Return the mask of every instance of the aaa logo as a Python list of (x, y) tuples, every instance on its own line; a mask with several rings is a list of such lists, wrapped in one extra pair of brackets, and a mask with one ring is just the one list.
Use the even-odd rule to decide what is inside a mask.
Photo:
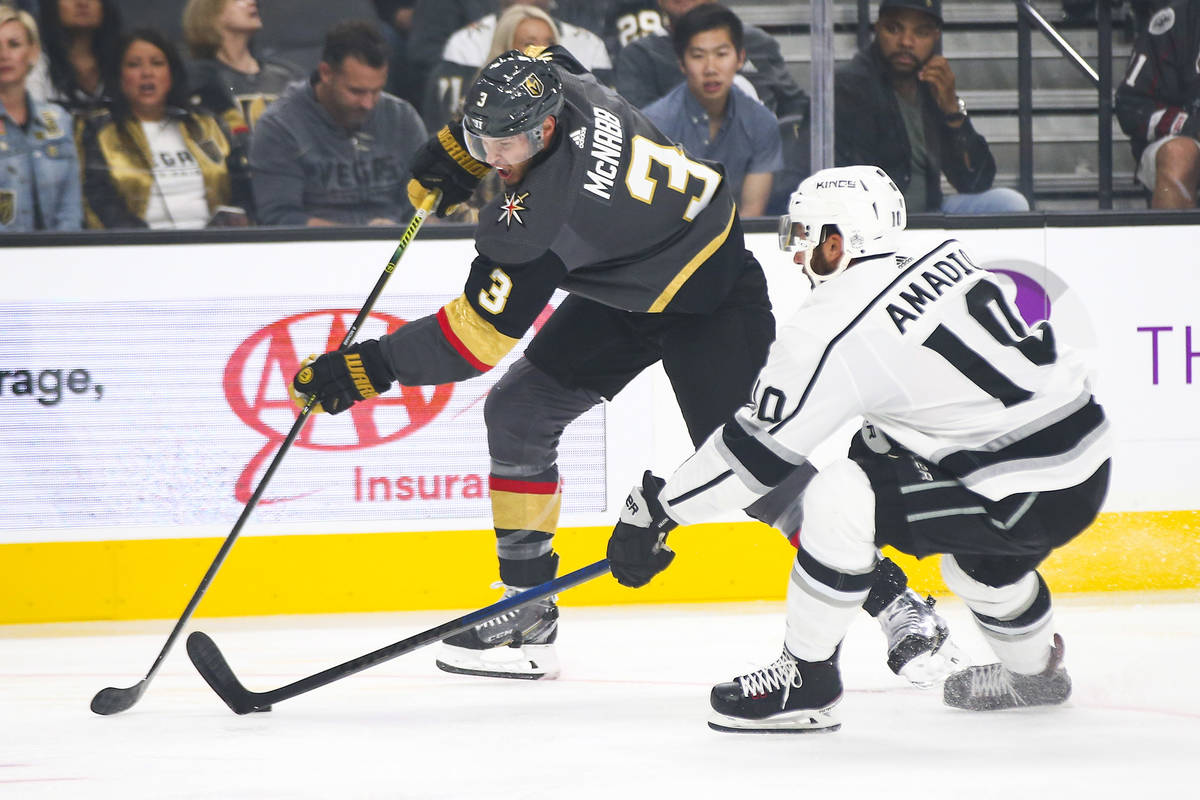
[[(248, 426), (268, 439), (262, 449), (250, 460), (234, 487), (238, 502), (247, 502), (252, 494), (254, 476), (287, 435), (299, 414), (286, 389), (308, 354), (328, 352), (339, 347), (358, 312), (352, 308), (305, 312), (271, 323), (252, 335), (232, 353), (224, 372), (224, 392), (231, 409)], [(398, 387), (384, 395), (359, 403), (338, 417), (314, 416), (300, 433), (293, 446), (322, 450), (350, 450), (374, 447), (409, 436), (432, 422), (448, 403), (454, 393), (453, 383), (432, 387)], [(364, 325), (359, 338), (371, 338), (398, 330), (406, 321), (387, 314), (373, 313)], [(295, 498), (262, 499), (263, 503)]]

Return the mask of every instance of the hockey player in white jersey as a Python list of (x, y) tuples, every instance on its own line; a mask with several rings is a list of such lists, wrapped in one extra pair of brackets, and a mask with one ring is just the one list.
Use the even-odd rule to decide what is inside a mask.
[(806, 272), (815, 289), (790, 322), (781, 328), (749, 402), (664, 482), (648, 473), (630, 495), (608, 546), (612, 572), (624, 585), (643, 585), (674, 559), (664, 540), (669, 530), (750, 505), (847, 420), (864, 419), (847, 455), (818, 473), (802, 497), (804, 523), (789, 585), (783, 653), (771, 665), (713, 687), (711, 727), (724, 731), (795, 732), (837, 728), (842, 687), (837, 654), (854, 612), (861, 604), (881, 545), (921, 557), (940, 552), (945, 584), (965, 601), (999, 662), (956, 672), (944, 681), (944, 703), (970, 711), (1063, 703), (1070, 693), (1062, 640), (1053, 630), (1049, 588), (1035, 569), (1051, 551), (1075, 537), (1093, 521), (1107, 492), (1111, 440), (1108, 422), (1092, 394), (1090, 371), (1075, 353), (1057, 341), (1048, 320), (1027, 330), (992, 274), (978, 267), (961, 243), (952, 239), (909, 259), (896, 255), (896, 235), (907, 224), (903, 197), (886, 173), (875, 167), (846, 167), (821, 171), (800, 184), (780, 225), (780, 244)]

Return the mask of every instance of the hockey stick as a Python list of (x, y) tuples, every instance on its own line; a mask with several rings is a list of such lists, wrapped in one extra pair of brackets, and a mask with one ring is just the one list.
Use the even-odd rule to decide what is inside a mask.
[(209, 685), (235, 713), (241, 715), (256, 711), (267, 711), (275, 703), (292, 698), (462, 632), (486, 620), (585, 582), (609, 571), (609, 561), (605, 559), (592, 564), (405, 639), (274, 690), (259, 692), (247, 690), (235, 675), (214, 641), (203, 632), (193, 631), (187, 639), (187, 651), (193, 663)]
[[(222, 565), (245, 523), (256, 506), (279, 465), (306, 423), (316, 403), (315, 397), (310, 397), (271, 461), (258, 485), (198, 586), (146, 676), (135, 685), (125, 688), (110, 687), (100, 690), (92, 699), (90, 707), (93, 712), (102, 715), (116, 714), (129, 708), (139, 701), (218, 571)], [(440, 191), (428, 194), (410, 221), (391, 258), (346, 334), (341, 344), (343, 348), (351, 344), (376, 303), (403, 254), (440, 198)]]

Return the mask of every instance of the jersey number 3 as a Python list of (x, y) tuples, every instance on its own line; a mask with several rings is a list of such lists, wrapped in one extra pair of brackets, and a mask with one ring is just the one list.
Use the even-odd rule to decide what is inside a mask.
[(658, 144), (641, 136), (635, 136), (632, 141), (630, 165), (626, 175), (626, 183), (631, 196), (647, 204), (652, 204), (658, 182), (649, 176), (651, 165), (657, 163), (667, 167), (667, 187), (680, 193), (686, 193), (691, 176), (703, 181), (703, 189), (699, 194), (691, 197), (682, 218), (690, 222), (709, 204), (720, 183), (721, 175), (711, 167), (688, 158), (680, 148)]
[(511, 278), (500, 268), (496, 268), (489, 275), (492, 281), (491, 286), (479, 292), (478, 301), (480, 306), (494, 315), (498, 315), (504, 310), (513, 287)]

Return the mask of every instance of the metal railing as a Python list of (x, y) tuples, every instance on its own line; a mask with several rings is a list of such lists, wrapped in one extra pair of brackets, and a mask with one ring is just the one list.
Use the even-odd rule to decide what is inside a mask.
[[(1113, 151), (1112, 0), (1098, 0), (1097, 5), (1098, 69), (1094, 69), (1078, 52), (1028, 0), (1014, 0), (1017, 12), (1018, 66), (1018, 188), (1032, 203), (1034, 196), (1033, 76), (1032, 32), (1035, 27), (1072, 63), (1097, 90), (1098, 144), (1098, 203), (1101, 210), (1110, 210), (1113, 206)], [(811, 0), (810, 32), (812, 36), (812, 86), (813, 112), (810, 117), (811, 133), (811, 162), (813, 171), (832, 164), (833, 118), (832, 76), (833, 64), (832, 34), (834, 14), (832, 0)], [(871, 41), (870, 19), (872, 0), (857, 0), (856, 41), (861, 50)]]
[(1098, 90), (1098, 201), (1100, 209), (1109, 210), (1113, 205), (1113, 148), (1112, 125), (1113, 108), (1112, 61), (1112, 9), (1110, 0), (1100, 0), (1097, 4), (1097, 50), (1098, 70), (1092, 68), (1028, 0), (1015, 0), (1018, 16), (1018, 105), (1019, 161), (1018, 184), (1021, 192), (1032, 201), (1034, 190), (1032, 44), (1032, 30), (1036, 26)]

